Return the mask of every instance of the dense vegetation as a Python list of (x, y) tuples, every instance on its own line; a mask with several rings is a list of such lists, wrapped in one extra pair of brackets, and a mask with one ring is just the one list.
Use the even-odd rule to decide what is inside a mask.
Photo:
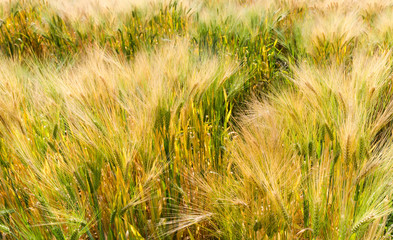
[(392, 54), (389, 50), (393, 45), (393, 1), (309, 0), (256, 0), (100, 1), (88, 0), (74, 1), (7, 1), (0, 2), (0, 239), (347, 239), (391, 239), (393, 224), (393, 141)]

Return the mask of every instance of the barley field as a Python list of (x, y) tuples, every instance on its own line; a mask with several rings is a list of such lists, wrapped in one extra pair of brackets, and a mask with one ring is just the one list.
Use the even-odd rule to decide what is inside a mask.
[(45, 0), (0, 0), (0, 239), (57, 240), (174, 239), (274, 240), (296, 239), (331, 240), (393, 239), (393, 52), (393, 0)]

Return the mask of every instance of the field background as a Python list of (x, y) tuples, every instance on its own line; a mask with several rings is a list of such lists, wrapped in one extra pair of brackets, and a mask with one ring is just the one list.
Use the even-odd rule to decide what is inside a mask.
[(191, 239), (391, 239), (393, 216), (393, 107), (392, 90), (393, 1), (361, 0), (227, 0), (129, 1), (123, 0), (15, 1), (7, 0), (0, 3), (0, 239)]

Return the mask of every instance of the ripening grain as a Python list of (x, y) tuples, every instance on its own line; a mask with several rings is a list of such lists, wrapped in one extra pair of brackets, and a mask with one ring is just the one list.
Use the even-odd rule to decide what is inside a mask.
[(392, 1), (231, 0), (197, 1), (193, 0), (109, 1), (94, 0), (72, 1), (0, 1), (0, 238), (7, 239), (251, 239), (392, 239), (393, 166), (392, 37)]

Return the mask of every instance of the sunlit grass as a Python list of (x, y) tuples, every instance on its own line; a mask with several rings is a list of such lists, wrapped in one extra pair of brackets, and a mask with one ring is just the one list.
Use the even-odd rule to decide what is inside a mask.
[(389, 20), (392, 14), (393, 1), (309, 1), (305, 0), (261, 1), (192, 1), (42, 1), (3, 1), (0, 5), (0, 238), (9, 239), (303, 239), (391, 239), (393, 179), (392, 125), (393, 113), (392, 90), (392, 25)]

